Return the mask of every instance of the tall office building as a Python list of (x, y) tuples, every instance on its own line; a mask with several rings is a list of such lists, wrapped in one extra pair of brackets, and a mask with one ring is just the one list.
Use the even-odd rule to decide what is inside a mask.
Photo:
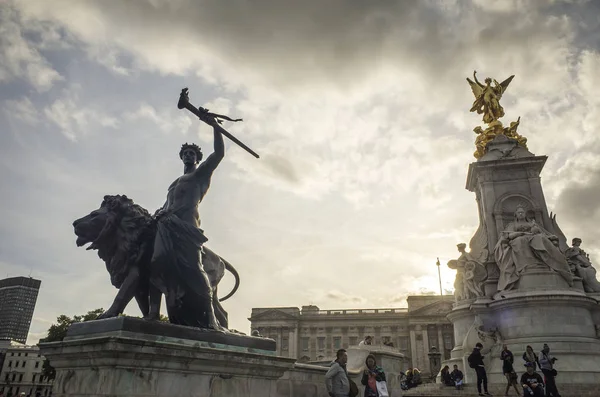
[(22, 343), (26, 343), (27, 338), (41, 282), (30, 277), (13, 277), (0, 280), (0, 339), (14, 340)]

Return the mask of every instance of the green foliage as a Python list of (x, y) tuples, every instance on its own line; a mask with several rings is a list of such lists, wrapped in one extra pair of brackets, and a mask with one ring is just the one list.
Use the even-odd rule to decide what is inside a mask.
[[(48, 330), (48, 336), (40, 342), (52, 342), (61, 341), (65, 338), (69, 326), (74, 323), (94, 320), (104, 312), (104, 308), (99, 308), (94, 310), (90, 311), (83, 315), (76, 315), (71, 318), (65, 315), (61, 315), (57, 317), (56, 323), (52, 324)], [(42, 368), (42, 375), (51, 380), (55, 378), (56, 372), (47, 359), (45, 359)]]
[[(159, 317), (159, 321), (164, 322), (169, 322), (169, 317), (162, 314), (160, 314)], [(137, 316), (133, 316), (125, 314), (118, 315), (121, 316), (137, 318), (141, 318), (143, 317)]]
[[(69, 326), (74, 323), (94, 320), (104, 312), (104, 308), (99, 308), (94, 310), (90, 311), (83, 315), (76, 315), (71, 318), (66, 315), (61, 315), (57, 317), (56, 323), (52, 324), (48, 330), (48, 335), (40, 342), (51, 342), (62, 341), (66, 336)], [(47, 359), (43, 361), (42, 371), (42, 375), (51, 380), (55, 378), (56, 372)], [(169, 318), (166, 316), (161, 314), (159, 318), (160, 322), (169, 322)], [(133, 317), (140, 317), (138, 316), (130, 316)]]

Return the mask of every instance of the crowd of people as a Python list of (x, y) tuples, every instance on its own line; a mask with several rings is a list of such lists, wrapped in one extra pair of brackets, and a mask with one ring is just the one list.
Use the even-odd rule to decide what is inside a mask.
[[(500, 355), (503, 373), (506, 379), (505, 397), (513, 389), (519, 397), (560, 397), (555, 381), (557, 371), (553, 368), (557, 358), (550, 355), (550, 347), (545, 343), (540, 353), (536, 354), (531, 346), (527, 346), (522, 358), (526, 369), (520, 377), (515, 369), (515, 357), (505, 344)], [(325, 377), (325, 383), (330, 397), (356, 397), (359, 393), (357, 385), (349, 378), (346, 366), (348, 358), (346, 350), (341, 349), (336, 352), (336, 359), (331, 365)], [(372, 353), (366, 357), (361, 383), (364, 387), (364, 397), (389, 397), (385, 373), (382, 367), (377, 365), (376, 358)], [(468, 358), (469, 367), (475, 370), (477, 381), (477, 388), (479, 396), (491, 396), (488, 390), (488, 381), (482, 351), (483, 345), (478, 342)], [(440, 372), (442, 384), (454, 387), (459, 390), (463, 389), (464, 373), (454, 364), (452, 372), (447, 364)], [(402, 376), (401, 387), (404, 391), (422, 384), (421, 373), (417, 368), (409, 368)], [(368, 345), (372, 343), (372, 338), (368, 337), (361, 344)], [(538, 367), (542, 374), (537, 372)]]
[[(550, 347), (545, 343), (539, 355), (534, 352), (532, 346), (527, 346), (522, 356), (526, 370), (521, 376), (520, 379), (514, 367), (514, 356), (507, 345), (503, 345), (503, 349), (500, 355), (502, 362), (503, 373), (507, 381), (505, 392), (506, 397), (513, 388), (517, 396), (532, 397), (560, 397), (555, 381), (557, 373), (553, 365), (558, 359), (550, 355)], [(488, 391), (487, 375), (481, 351), (483, 347), (481, 343), (477, 343), (475, 348), (468, 358), (469, 366), (475, 370), (479, 396), (491, 395)], [(441, 371), (441, 380), (445, 385), (454, 387), (458, 389), (462, 388), (464, 376), (455, 364), (452, 373), (447, 364)], [(543, 376), (536, 371), (539, 367)]]

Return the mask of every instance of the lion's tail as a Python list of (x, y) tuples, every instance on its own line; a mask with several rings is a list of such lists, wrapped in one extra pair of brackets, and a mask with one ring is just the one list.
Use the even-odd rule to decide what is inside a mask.
[(236, 269), (227, 261), (224, 258), (220, 257), (220, 258), (223, 262), (225, 266), (225, 269), (232, 273), (235, 279), (235, 284), (232, 290), (227, 295), (222, 298), (219, 299), (219, 302), (222, 302), (228, 299), (235, 294), (235, 293), (238, 289), (240, 284), (240, 277)]

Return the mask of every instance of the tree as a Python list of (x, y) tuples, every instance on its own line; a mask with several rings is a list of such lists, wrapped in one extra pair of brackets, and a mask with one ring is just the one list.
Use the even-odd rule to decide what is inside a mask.
[[(83, 315), (76, 315), (71, 318), (63, 314), (57, 317), (57, 322), (49, 327), (47, 337), (39, 341), (42, 342), (51, 342), (62, 341), (66, 336), (69, 326), (74, 323), (94, 320), (105, 311), (102, 307), (94, 310), (90, 311)], [(54, 379), (56, 375), (56, 371), (50, 364), (48, 359), (45, 359), (42, 366), (42, 375), (50, 380)]]
[[(51, 325), (48, 330), (48, 334), (46, 338), (40, 340), (40, 342), (49, 342), (62, 341), (66, 336), (69, 326), (74, 323), (94, 320), (104, 312), (104, 308), (100, 308), (90, 311), (83, 315), (76, 315), (71, 318), (64, 314), (57, 317), (56, 323)], [(42, 368), (42, 375), (50, 380), (54, 379), (56, 375), (56, 371), (45, 358)], [(160, 314), (159, 320), (162, 322), (169, 322), (169, 318), (167, 316)], [(140, 318), (137, 316), (129, 316), (134, 317)]]
[[(168, 316), (162, 315), (164, 314), (159, 314), (159, 321), (161, 322), (165, 322), (169, 323), (170, 322)], [(137, 316), (133, 316), (125, 314), (122, 314), (118, 316), (130, 317), (137, 318), (141, 318), (143, 317)]]

